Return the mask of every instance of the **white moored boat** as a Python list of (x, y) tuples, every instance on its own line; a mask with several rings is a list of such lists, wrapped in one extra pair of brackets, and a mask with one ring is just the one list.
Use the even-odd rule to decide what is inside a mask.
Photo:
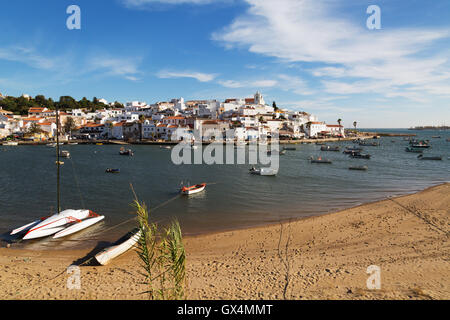
[(130, 232), (122, 238), (117, 241), (115, 245), (106, 248), (97, 254), (95, 257), (99, 264), (104, 265), (108, 264), (111, 260), (115, 258), (124, 253), (135, 246), (142, 234), (140, 230), (137, 228)]
[(206, 183), (201, 183), (203, 184), (200, 184), (188, 187), (184, 187), (181, 189), (181, 193), (187, 195), (189, 195), (201, 192), (205, 189), (206, 185)]
[[(70, 209), (61, 212), (50, 217), (42, 221), (38, 224), (31, 228), (23, 238), (23, 240), (35, 239), (51, 235), (63, 230), (65, 225), (69, 223), (80, 221), (87, 218), (90, 214), (90, 210), (74, 210)], [(54, 233), (49, 233), (49, 230), (54, 230)], [(61, 230), (57, 228), (62, 227)]]
[(18, 142), (10, 142), (12, 141), (3, 143), (3, 146), (18, 146)]
[(73, 234), (89, 227), (101, 221), (106, 217), (104, 216), (99, 216), (97, 217), (89, 218), (80, 222), (74, 224), (66, 228), (59, 232), (54, 235), (53, 239), (64, 237)]
[(277, 175), (278, 171), (278, 170), (273, 169), (269, 168), (263, 168), (257, 169), (253, 167), (249, 170), (251, 174), (254, 174), (264, 176), (273, 176)]

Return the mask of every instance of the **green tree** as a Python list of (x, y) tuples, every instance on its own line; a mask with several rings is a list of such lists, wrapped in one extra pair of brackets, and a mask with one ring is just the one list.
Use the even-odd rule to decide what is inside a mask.
[(44, 95), (37, 95), (36, 97), (35, 95), (34, 102), (37, 104), (42, 107), (46, 107), (48, 106), (48, 102)]
[(279, 110), (277, 106), (275, 101), (273, 101), (272, 107), (274, 108), (274, 112), (275, 111)]
[(78, 105), (77, 101), (73, 98), (70, 96), (61, 96), (59, 100), (58, 106), (60, 110), (68, 110), (77, 109)]
[(29, 128), (28, 127), (27, 133), (31, 135), (39, 133), (43, 132), (42, 131), (42, 130), (38, 124), (33, 122), (33, 124), (32, 122)]
[(69, 134), (74, 130), (76, 129), (76, 124), (73, 118), (71, 117), (67, 117), (66, 120), (65, 125), (64, 123), (63, 129), (64, 133)]

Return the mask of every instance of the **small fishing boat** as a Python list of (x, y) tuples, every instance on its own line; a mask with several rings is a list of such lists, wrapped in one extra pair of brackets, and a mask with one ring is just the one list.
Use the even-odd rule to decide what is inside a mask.
[(53, 238), (55, 239), (64, 237), (73, 234), (89, 227), (101, 221), (106, 217), (104, 216), (94, 216), (92, 217), (84, 220), (80, 222), (76, 222), (72, 224), (72, 225), (62, 230), (55, 234)]
[(62, 150), (61, 152), (60, 150), (60, 156), (66, 158), (70, 158), (70, 152), (66, 150)]
[(51, 143), (47, 144), (47, 146), (52, 147), (56, 147), (57, 145), (60, 146), (65, 144), (61, 142), (62, 143), (56, 144), (58, 143)]
[(295, 151), (298, 150), (294, 147), (283, 147), (283, 150), (291, 151)]
[(353, 166), (349, 167), (349, 170), (355, 170), (364, 171), (368, 170), (368, 167), (366, 166)]
[(419, 153), (423, 153), (423, 149), (422, 148), (406, 147), (405, 150), (406, 152)]
[(371, 142), (363, 141), (358, 144), (361, 146), (379, 146), (379, 143), (377, 142)]
[(102, 143), (96, 143), (96, 145), (101, 146), (104, 144)]
[(423, 156), (422, 154), (418, 156), (418, 159), (421, 160), (442, 160), (442, 156)]
[(340, 150), (340, 149), (337, 145), (336, 147), (326, 146), (325, 145), (321, 147), (321, 151), (330, 151), (339, 152)]
[(127, 149), (126, 151), (126, 149), (122, 147), (119, 152), (120, 155), (133, 156), (134, 154), (132, 150), (131, 149)]
[(428, 144), (423, 143), (420, 143), (416, 144), (412, 144), (411, 147), (414, 148), (428, 148), (432, 147)]
[(279, 155), (285, 155), (286, 154), (286, 150), (281, 150), (280, 152), (279, 150)]
[(120, 169), (107, 168), (105, 171), (107, 173), (120, 173)]
[(110, 261), (126, 252), (135, 246), (141, 237), (142, 233), (137, 227), (117, 241), (114, 245), (106, 248), (97, 254), (95, 258), (99, 264), (103, 265), (107, 265)]
[(206, 183), (201, 183), (203, 184), (198, 184), (193, 186), (187, 187), (182, 187), (181, 189), (181, 193), (185, 195), (189, 195), (198, 193), (204, 191), (205, 187), (206, 187)]
[(55, 161), (55, 164), (60, 165), (64, 165), (64, 162), (62, 161)]
[(68, 145), (78, 145), (78, 143), (68, 143)]
[(342, 152), (345, 154), (351, 154), (355, 152), (360, 152), (364, 149), (363, 148), (357, 147), (346, 147), (346, 149)]
[(18, 146), (18, 142), (8, 141), (10, 142), (5, 142), (1, 145), (6, 146)]
[(322, 157), (319, 157), (315, 159), (316, 158), (311, 157), (310, 160), (311, 163), (322, 164), (332, 164), (332, 161), (327, 159), (322, 159)]
[(362, 154), (358, 152), (354, 152), (349, 155), (351, 158), (360, 159), (370, 159), (371, 157), (371, 155), (369, 154)]
[(440, 136), (432, 136), (432, 138), (436, 139), (440, 139), (442, 137)]
[(316, 145), (325, 145), (325, 143), (323, 142), (316, 142)]
[(254, 167), (253, 167), (248, 171), (252, 174), (264, 176), (273, 176), (277, 175), (278, 171), (278, 170), (273, 169), (269, 168), (263, 168), (257, 169)]
[(161, 149), (169, 149), (170, 151), (171, 147), (169, 146), (160, 146)]
[(343, 151), (343, 154), (351, 154), (358, 153), (362, 151), (362, 149), (347, 149)]

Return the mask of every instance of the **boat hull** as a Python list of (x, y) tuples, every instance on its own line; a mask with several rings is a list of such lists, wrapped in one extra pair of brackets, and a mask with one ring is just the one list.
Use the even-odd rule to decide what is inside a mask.
[(199, 193), (205, 190), (206, 185), (203, 185), (197, 188), (189, 189), (185, 189), (187, 190), (182, 189), (181, 193), (185, 195), (190, 195), (194, 194)]
[(114, 245), (103, 250), (95, 256), (95, 258), (99, 264), (103, 265), (107, 265), (110, 261), (117, 257), (121, 255), (135, 246), (139, 239), (142, 234), (140, 230), (133, 234), (125, 241), (116, 245)]
[(65, 228), (63, 227), (57, 227), (53, 228), (39, 229), (32, 232), (26, 234), (23, 238), (23, 240), (28, 240), (40, 238), (49, 236), (59, 232)]
[(13, 235), (30, 230), (32, 228), (41, 222), (43, 221), (40, 219), (33, 222), (18, 228), (11, 231), (10, 235)]
[(106, 217), (104, 216), (98, 216), (100, 217), (90, 218), (75, 224), (55, 234), (53, 238), (55, 239), (67, 236), (73, 234), (89, 227), (101, 221)]
[(54, 215), (44, 220), (35, 226), (30, 229), (23, 239), (25, 240), (30, 239), (47, 236), (53, 234), (62, 230), (57, 230), (56, 232), (48, 234), (41, 231), (48, 229), (55, 229), (63, 226), (68, 223), (73, 222), (77, 220), (81, 220), (85, 219), (89, 216), (90, 212), (89, 210), (74, 210), (70, 209)]

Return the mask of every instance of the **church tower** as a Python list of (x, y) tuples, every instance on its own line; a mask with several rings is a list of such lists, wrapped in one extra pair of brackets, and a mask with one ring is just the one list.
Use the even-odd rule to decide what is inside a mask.
[(254, 96), (254, 103), (260, 105), (265, 105), (265, 103), (261, 93), (258, 90)]

